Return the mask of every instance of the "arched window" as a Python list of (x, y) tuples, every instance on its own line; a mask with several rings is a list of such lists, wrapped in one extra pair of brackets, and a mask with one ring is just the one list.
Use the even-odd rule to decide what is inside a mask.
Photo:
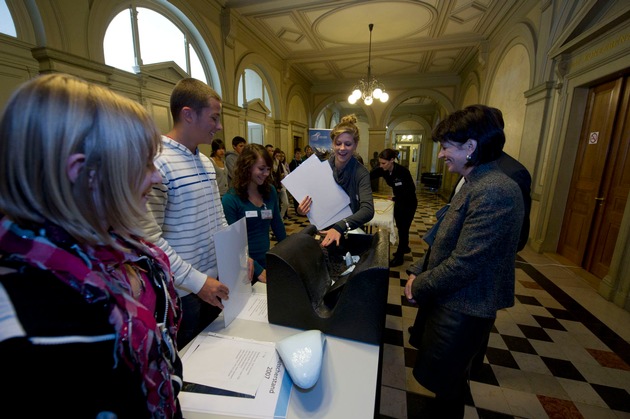
[(263, 102), (269, 111), (268, 116), (271, 116), (271, 105), (270, 96), (267, 87), (266, 87), (262, 78), (257, 72), (251, 69), (246, 69), (240, 78), (238, 88), (238, 100), (240, 101), (242, 108), (247, 103), (257, 99)]
[(208, 79), (196, 47), (191, 42), (192, 38), (186, 29), (179, 26), (165, 16), (151, 9), (140, 7), (131, 6), (114, 17), (108, 27), (104, 39), (104, 47), (105, 63), (123, 70), (138, 73), (140, 65), (170, 61), (174, 62), (191, 76), (207, 83)]
[(238, 101), (241, 107), (248, 109), (247, 132), (248, 142), (252, 143), (265, 144), (265, 134), (266, 128), (265, 123), (265, 119), (272, 116), (272, 112), (271, 101), (268, 89), (262, 77), (253, 69), (245, 69), (239, 80), (238, 87)]
[(17, 37), (17, 34), (14, 22), (5, 0), (0, 0), (0, 33), (1, 33), (15, 37)]

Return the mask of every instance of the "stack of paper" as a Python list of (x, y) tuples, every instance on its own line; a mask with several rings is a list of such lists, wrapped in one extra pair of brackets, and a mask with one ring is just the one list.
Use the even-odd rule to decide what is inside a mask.
[(306, 196), (310, 196), (312, 200), (311, 208), (307, 216), (310, 222), (321, 230), (351, 215), (350, 199), (344, 190), (335, 182), (330, 164), (326, 161), (322, 161), (314, 154), (283, 179), (282, 183), (295, 199), (301, 202)]
[(274, 343), (251, 340), (210, 333), (198, 335), (182, 358), (184, 369), (184, 386), (178, 397), (184, 412), (200, 412), (244, 417), (271, 418), (286, 417), (292, 387), (292, 383), (275, 349)]

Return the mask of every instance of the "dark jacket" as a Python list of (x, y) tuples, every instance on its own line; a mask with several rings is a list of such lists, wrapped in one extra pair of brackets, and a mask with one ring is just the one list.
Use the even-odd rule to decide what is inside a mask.
[(294, 158), (289, 164), (289, 168), (291, 172), (295, 170), (302, 162), (302, 160), (297, 160)]
[(496, 162), (476, 166), (467, 177), (466, 182), (455, 196), (439, 227), (429, 257), (426, 271), (422, 272), (422, 261), (415, 262), (406, 272), (418, 275), (413, 284), (412, 294), (418, 303), (430, 300), (457, 312), (476, 317), (495, 318), (497, 310), (514, 305), (515, 257), (524, 211), (521, 193), (517, 185), (498, 168)]
[[(509, 177), (516, 182), (520, 189), (522, 194), (524, 205), (524, 210), (523, 223), (521, 229), (517, 251), (522, 250), (528, 242), (530, 226), (531, 196), (531, 176), (528, 170), (516, 159), (504, 152), (502, 154), (496, 161), (500, 169)], [(449, 201), (451, 200), (455, 194), (456, 188), (453, 188)]]
[(415, 203), (417, 202), (415, 182), (414, 181), (409, 170), (397, 163), (395, 163), (391, 173), (380, 167), (378, 167), (370, 171), (370, 178), (373, 179), (383, 177), (388, 185), (392, 188), (394, 196), (392, 200), (398, 204)]
[(531, 197), (531, 186), (532, 180), (529, 171), (518, 161), (511, 156), (504, 152), (503, 152), (497, 161), (499, 168), (509, 177), (517, 183), (521, 191), (524, 203), (524, 213), (523, 222), (520, 235), (518, 247), (519, 251), (523, 249), (527, 243), (529, 236), (530, 227)]

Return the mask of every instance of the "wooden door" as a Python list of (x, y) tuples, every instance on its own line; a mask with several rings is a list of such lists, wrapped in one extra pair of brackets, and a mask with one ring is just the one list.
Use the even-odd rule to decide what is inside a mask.
[(600, 194), (596, 199), (597, 203), (594, 220), (593, 235), (593, 240), (589, 240), (584, 268), (601, 279), (608, 273), (630, 188), (630, 162), (629, 158), (630, 150), (630, 87), (626, 78), (622, 92), (621, 105), (614, 131), (607, 164)]
[(630, 174), (628, 166), (628, 135), (630, 131), (630, 120), (628, 115), (629, 95), (624, 77), (595, 87), (590, 90), (568, 198), (557, 252), (601, 278), (607, 274), (615, 244), (627, 196)]

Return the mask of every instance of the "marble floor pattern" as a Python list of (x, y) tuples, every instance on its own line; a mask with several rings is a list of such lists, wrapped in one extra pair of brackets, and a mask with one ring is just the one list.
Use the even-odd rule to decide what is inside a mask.
[[(536, 253), (527, 246), (518, 256), (516, 272), (515, 305), (499, 312), (491, 335), (482, 373), (470, 382), (471, 396), (466, 407), (465, 418), (623, 418), (630, 419), (630, 313), (607, 301), (595, 291), (578, 268), (564, 265), (548, 255)], [(414, 379), (411, 373), (417, 351), (408, 342), (408, 327), (413, 324), (418, 307), (406, 301), (403, 292), (406, 280), (405, 267), (423, 256), (426, 245), (420, 238), (435, 221), (434, 213), (444, 204), (436, 195), (421, 193), (419, 197), (419, 206), (411, 228), (410, 240), (411, 254), (407, 254), (403, 266), (391, 268), (380, 389), (377, 418), (418, 418), (420, 409), (432, 394)], [(285, 223), (288, 235), (309, 225), (306, 218), (296, 216), (292, 207)]]

